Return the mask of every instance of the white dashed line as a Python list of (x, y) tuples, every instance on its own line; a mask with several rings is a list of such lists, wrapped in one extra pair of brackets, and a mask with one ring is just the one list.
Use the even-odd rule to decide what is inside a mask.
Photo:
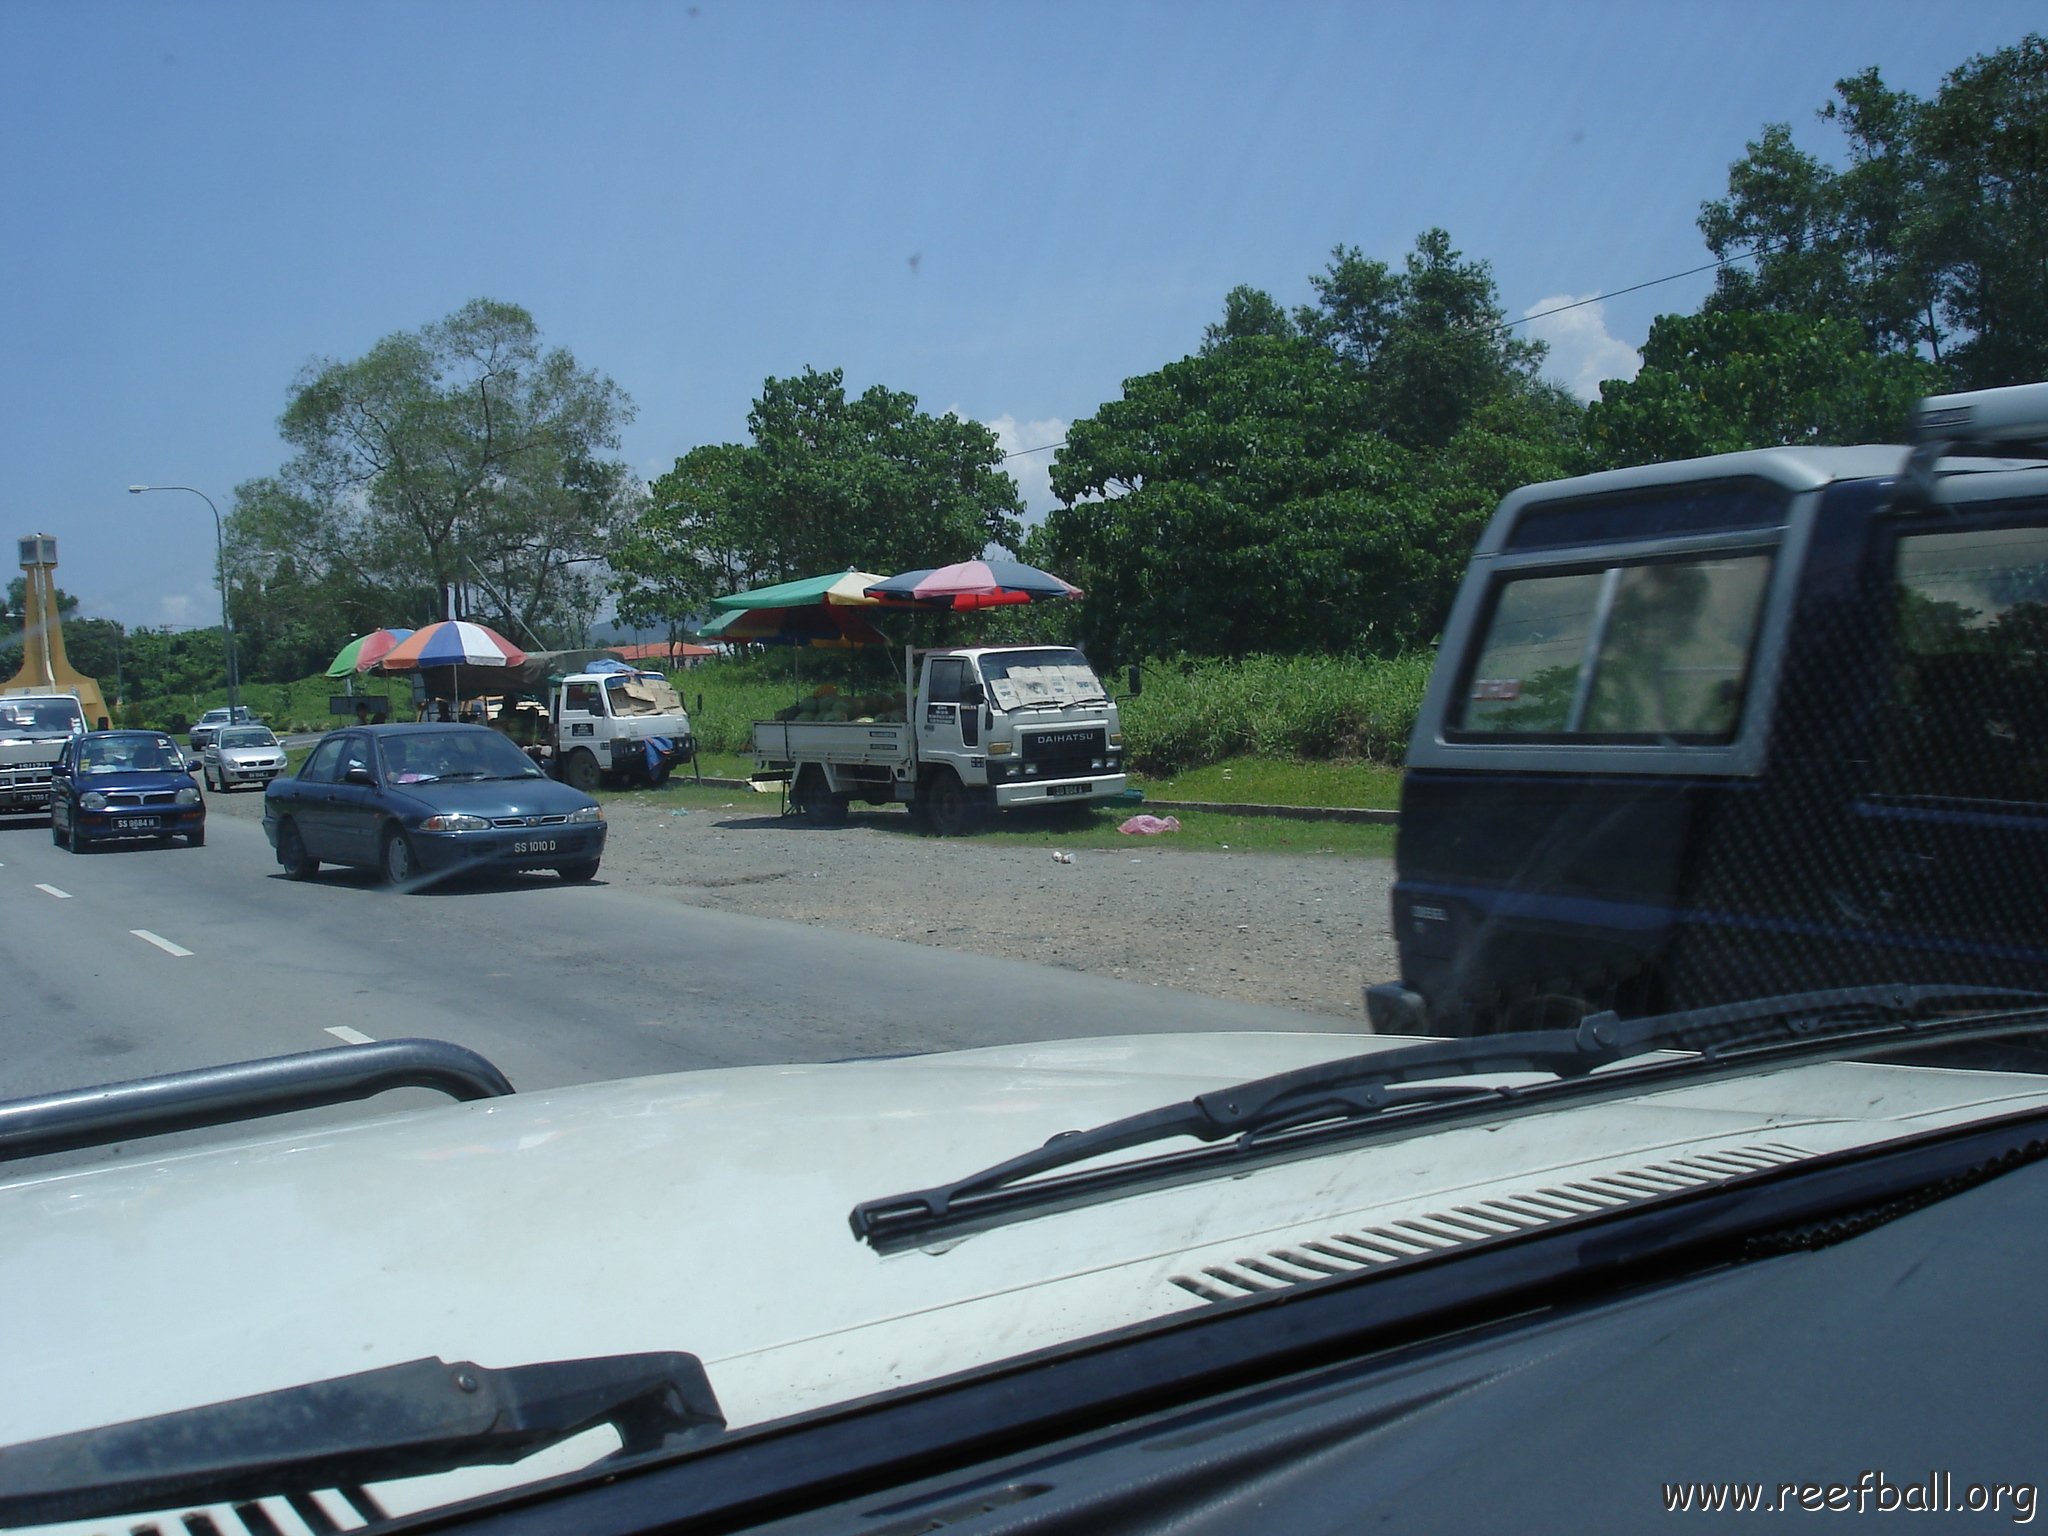
[(327, 1027), (326, 1032), (351, 1045), (374, 1043), (374, 1038), (346, 1026)]
[(131, 934), (175, 957), (189, 957), (194, 953), (148, 930), (130, 930)]
[(71, 894), (52, 885), (38, 882), (36, 888), (57, 899), (71, 899)]

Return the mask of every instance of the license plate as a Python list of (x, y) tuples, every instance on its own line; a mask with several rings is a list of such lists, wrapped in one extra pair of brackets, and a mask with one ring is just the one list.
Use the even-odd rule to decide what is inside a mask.
[(118, 817), (114, 823), (117, 830), (155, 830), (159, 825), (159, 820), (156, 816)]
[(521, 842), (515, 842), (512, 846), (513, 855), (520, 855), (538, 853), (551, 853), (557, 850), (557, 842), (553, 839), (537, 839)]
[(1083, 795), (1090, 793), (1093, 786), (1089, 783), (1049, 785), (1046, 791), (1048, 797)]

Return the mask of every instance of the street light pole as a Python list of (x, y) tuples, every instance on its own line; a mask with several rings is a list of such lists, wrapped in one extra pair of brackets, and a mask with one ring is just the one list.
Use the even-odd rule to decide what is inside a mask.
[(193, 487), (181, 486), (132, 484), (128, 488), (129, 493), (136, 494), (152, 491), (183, 491), (200, 497), (208, 506), (213, 515), (216, 527), (218, 573), (221, 595), (221, 605), (227, 684), (231, 722), (239, 717), (239, 682), (235, 640), (231, 622), (222, 521), (216, 505), (209, 496)]

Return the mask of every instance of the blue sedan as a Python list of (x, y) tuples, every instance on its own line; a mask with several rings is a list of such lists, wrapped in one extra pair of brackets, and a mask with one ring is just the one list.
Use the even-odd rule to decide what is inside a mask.
[(183, 755), (169, 736), (154, 731), (106, 731), (81, 734), (66, 745), (53, 770), (51, 812), (52, 842), (81, 854), (98, 844), (118, 840), (165, 840), (180, 834), (194, 847), (204, 844), (206, 810), (200, 793), (183, 766)]
[(505, 735), (481, 726), (438, 724), (361, 726), (324, 737), (294, 776), (272, 779), (265, 793), (264, 829), (288, 877), (304, 880), (324, 862), (377, 869), (391, 885), (411, 890), (447, 874), (553, 869), (568, 881), (585, 881), (597, 874), (607, 832), (602, 809), (592, 797), (548, 778)]

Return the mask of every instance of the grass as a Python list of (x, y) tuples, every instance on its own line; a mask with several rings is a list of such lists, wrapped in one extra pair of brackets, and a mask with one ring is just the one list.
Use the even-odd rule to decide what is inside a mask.
[(1398, 768), (1371, 762), (1309, 762), (1241, 757), (1167, 776), (1134, 779), (1150, 798), (1231, 803), (1262, 803), (1295, 806), (1398, 809), (1402, 774)]

